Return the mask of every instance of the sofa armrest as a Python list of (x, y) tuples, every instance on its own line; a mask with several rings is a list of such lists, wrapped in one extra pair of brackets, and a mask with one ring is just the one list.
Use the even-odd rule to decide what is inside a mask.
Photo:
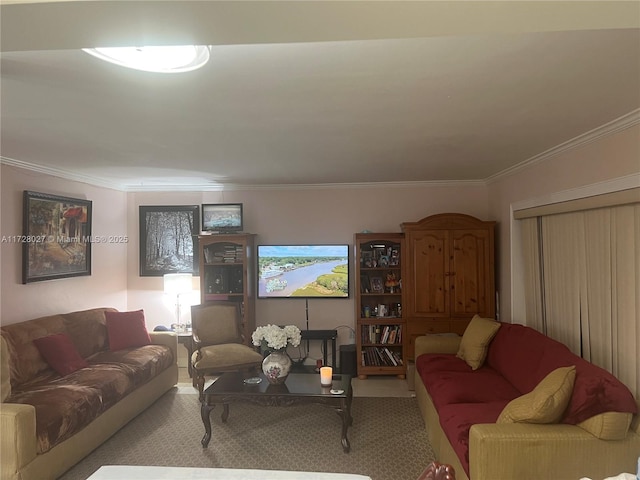
[(470, 477), (476, 480), (509, 480), (517, 478), (603, 478), (616, 475), (622, 472), (631, 472), (636, 468), (637, 456), (640, 449), (640, 436), (631, 431), (624, 440), (607, 441), (599, 439), (575, 425), (558, 424), (548, 425), (516, 423), (512, 424), (479, 424), (471, 426), (469, 438), (469, 461)]
[(633, 416), (631, 424), (630, 429), (630, 430), (640, 435), (640, 398), (637, 398), (638, 409), (638, 413)]
[(178, 361), (178, 337), (175, 332), (159, 331), (152, 331), (154, 332), (149, 332), (149, 334), (152, 344), (163, 345), (168, 346), (172, 351), (176, 365)]
[(422, 354), (429, 353), (457, 354), (462, 337), (454, 334), (449, 335), (431, 334), (429, 335), (417, 337), (415, 341), (415, 358)]
[(35, 406), (24, 404), (0, 403), (0, 410), (0, 444), (0, 478), (16, 478), (17, 472), (33, 460), (36, 456), (37, 448)]

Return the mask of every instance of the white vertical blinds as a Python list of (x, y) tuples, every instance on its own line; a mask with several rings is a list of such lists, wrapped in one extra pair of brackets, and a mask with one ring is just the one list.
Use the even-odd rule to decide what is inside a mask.
[(529, 261), (524, 261), (524, 275), (525, 291), (529, 293), (525, 297), (525, 312), (527, 325), (547, 335), (547, 332), (542, 289), (543, 285), (542, 276), (543, 270), (541, 264), (541, 257), (539, 237), (539, 226), (540, 220), (534, 217), (525, 219), (521, 221), (521, 229), (522, 249), (524, 257)]
[(521, 226), (525, 271), (527, 324), (567, 345), (573, 352), (611, 372), (628, 386), (637, 397), (640, 392), (640, 203), (551, 215), (523, 220)]
[(581, 355), (580, 328), (582, 279), (584, 275), (582, 261), (584, 245), (579, 219), (573, 217), (574, 213), (542, 217), (542, 226), (543, 278), (546, 322), (548, 335), (566, 345), (576, 354)]

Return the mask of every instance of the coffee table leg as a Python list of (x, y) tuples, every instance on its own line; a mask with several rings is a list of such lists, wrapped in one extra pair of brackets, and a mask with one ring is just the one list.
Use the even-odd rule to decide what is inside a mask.
[(350, 453), (350, 443), (347, 436), (347, 432), (349, 427), (352, 423), (352, 418), (350, 412), (350, 403), (347, 398), (347, 400), (341, 400), (341, 408), (339, 409), (339, 413), (342, 419), (342, 430), (341, 441), (343, 448), (343, 453)]
[(225, 404), (227, 403), (223, 404), (223, 411), (221, 415), (221, 419), (223, 423), (226, 423), (229, 415), (229, 404)]
[(211, 428), (210, 413), (213, 409), (215, 405), (210, 406), (206, 402), (202, 402), (201, 407), (201, 416), (205, 429), (205, 434), (201, 441), (203, 448), (207, 448), (210, 441), (212, 432)]

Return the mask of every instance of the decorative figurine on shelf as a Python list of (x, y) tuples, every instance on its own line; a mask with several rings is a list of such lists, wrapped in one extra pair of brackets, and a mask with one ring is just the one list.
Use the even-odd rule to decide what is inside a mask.
[(399, 283), (397, 279), (396, 278), (395, 273), (391, 272), (386, 274), (385, 286), (388, 290), (389, 293), (395, 293), (396, 289), (399, 287)]

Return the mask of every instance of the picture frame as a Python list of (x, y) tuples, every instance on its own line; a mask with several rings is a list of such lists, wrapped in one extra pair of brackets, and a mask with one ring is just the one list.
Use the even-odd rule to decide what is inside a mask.
[(360, 292), (363, 293), (370, 293), (371, 291), (371, 287), (368, 275), (361, 275), (360, 278)]
[(200, 205), (173, 205), (171, 206), (139, 206), (139, 233), (140, 251), (139, 256), (140, 276), (162, 276), (168, 273), (191, 273), (195, 275), (199, 275), (198, 237), (200, 230)]
[(360, 260), (361, 262), (361, 267), (367, 268), (371, 268), (372, 266), (372, 261), (373, 257), (371, 251), (362, 251)]
[(91, 276), (91, 243), (92, 201), (25, 190), (23, 194), (23, 236), (19, 239), (22, 244), (22, 283), (26, 284), (34, 282), (80, 276)]
[(382, 278), (383, 277), (371, 277), (370, 281), (371, 287), (371, 292), (374, 293), (384, 293), (384, 284)]

